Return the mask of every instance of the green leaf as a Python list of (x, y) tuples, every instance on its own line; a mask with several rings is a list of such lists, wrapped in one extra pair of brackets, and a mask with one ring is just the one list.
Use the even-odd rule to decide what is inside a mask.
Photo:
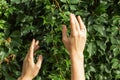
[(5, 56), (6, 58), (6, 53), (4, 51), (0, 51), (0, 63), (3, 59), (4, 61)]
[(105, 43), (102, 41), (96, 41), (98, 46), (99, 46), (101, 50), (105, 51), (106, 47)]
[(11, 3), (13, 4), (16, 3), (14, 4), (19, 4), (21, 0), (11, 0)]
[(79, 0), (60, 0), (61, 2), (65, 3), (76, 4), (77, 4), (81, 1)]
[(114, 63), (112, 65), (112, 69), (117, 69), (119, 66), (119, 60), (117, 59), (112, 59), (111, 63)]
[(92, 42), (86, 45), (88, 45), (87, 51), (89, 54), (88, 58), (89, 57), (90, 57), (96, 53), (96, 45)]
[(94, 28), (97, 32), (101, 34), (101, 36), (106, 36), (105, 31), (105, 30), (104, 26), (100, 25), (93, 25)]
[(12, 32), (10, 36), (14, 38), (17, 38), (21, 36), (21, 35), (20, 31), (15, 30), (17, 31)]
[(116, 73), (115, 78), (116, 80), (119, 79), (120, 79), (120, 71), (119, 70), (114, 72)]

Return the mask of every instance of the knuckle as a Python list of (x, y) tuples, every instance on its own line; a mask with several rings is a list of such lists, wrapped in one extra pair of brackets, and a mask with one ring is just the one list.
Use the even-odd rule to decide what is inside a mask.
[(31, 58), (28, 58), (27, 61), (30, 62), (31, 62)]
[(62, 38), (62, 41), (65, 42), (68, 40), (66, 38)]
[(76, 32), (72, 34), (72, 37), (78, 37), (79, 34)]

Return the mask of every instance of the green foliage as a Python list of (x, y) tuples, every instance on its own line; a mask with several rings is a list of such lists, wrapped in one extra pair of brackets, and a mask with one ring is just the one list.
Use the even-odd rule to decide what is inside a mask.
[(39, 74), (36, 78), (35, 80), (70, 80), (71, 73), (70, 70), (70, 64), (71, 66), (69, 55), (65, 48), (64, 48), (63, 44), (61, 40), (61, 25), (65, 23), (68, 27), (68, 31), (70, 32), (69, 27), (69, 16), (70, 12), (74, 13), (77, 15), (81, 15), (82, 18), (87, 28), (87, 40), (86, 47), (84, 52), (85, 60), (85, 70), (86, 80), (119, 80), (120, 78), (120, 35), (120, 1), (118, 0), (43, 0), (0, 0), (0, 80), (15, 80), (20, 76), (22, 68), (22, 62), (26, 54), (29, 47), (30, 43), (33, 38), (40, 40), (40, 48), (41, 49), (36, 52), (38, 55), (41, 54), (44, 56), (44, 60)]

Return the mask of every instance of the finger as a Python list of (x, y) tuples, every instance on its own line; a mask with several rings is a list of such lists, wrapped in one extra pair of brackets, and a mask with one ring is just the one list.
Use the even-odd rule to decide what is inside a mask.
[(30, 58), (33, 60), (34, 47), (35, 43), (35, 39), (33, 39), (30, 47), (29, 53), (28, 53)]
[(39, 43), (39, 40), (38, 39), (35, 43), (36, 47)]
[(80, 26), (80, 30), (86, 30), (86, 28), (80, 16), (78, 16), (78, 21)]
[(39, 47), (38, 43), (39, 45), (39, 41), (38, 39), (35, 43), (34, 51), (36, 51)]
[(75, 35), (76, 30), (75, 25), (74, 16), (75, 15), (71, 13), (70, 16), (70, 22), (71, 34), (72, 36)]
[(78, 31), (80, 31), (80, 27), (78, 26), (80, 26), (77, 19), (76, 18), (75, 14), (73, 17), (74, 18), (76, 31), (80, 32)]
[(43, 59), (42, 55), (41, 54), (38, 58), (38, 60), (36, 64), (36, 67), (40, 69), (41, 67), (41, 66)]
[(64, 43), (68, 38), (67, 37), (67, 30), (66, 25), (62, 25), (62, 39)]

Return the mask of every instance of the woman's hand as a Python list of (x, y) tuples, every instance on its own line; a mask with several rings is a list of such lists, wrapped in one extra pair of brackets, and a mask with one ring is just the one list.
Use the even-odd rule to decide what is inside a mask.
[(62, 39), (65, 46), (71, 55), (73, 55), (73, 52), (75, 57), (76, 53), (78, 57), (78, 55), (82, 56), (83, 55), (83, 51), (85, 46), (86, 40), (86, 28), (81, 18), (80, 17), (79, 15), (77, 18), (77, 20), (74, 14), (70, 14), (70, 25), (71, 33), (69, 37), (67, 35), (67, 29), (65, 25), (63, 25), (62, 34)]
[(35, 39), (33, 39), (29, 50), (23, 62), (22, 74), (21, 75), (18, 80), (31, 80), (35, 77), (36, 77), (41, 67), (42, 61), (43, 59), (41, 54), (38, 58), (38, 60), (36, 64), (35, 65), (34, 60), (34, 51), (36, 51), (39, 47), (38, 43), (39, 45), (39, 41), (35, 41)]
[(63, 25), (62, 34), (62, 39), (64, 44), (68, 51), (69, 51), (72, 65), (71, 68), (71, 80), (85, 80), (84, 67), (84, 58), (83, 53), (86, 41), (86, 29), (84, 24), (79, 15), (77, 18), (77, 20), (74, 14), (70, 14), (70, 25), (71, 33), (69, 37), (67, 37), (67, 30), (65, 25)]

